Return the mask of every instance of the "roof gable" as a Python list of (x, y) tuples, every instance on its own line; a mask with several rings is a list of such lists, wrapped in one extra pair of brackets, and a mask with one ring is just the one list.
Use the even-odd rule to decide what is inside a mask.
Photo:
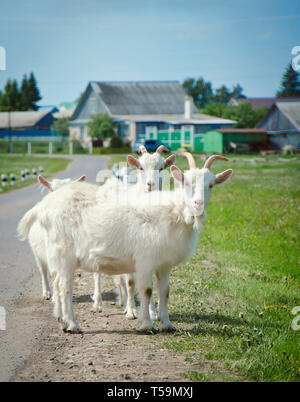
[[(256, 127), (266, 128), (270, 131), (278, 130), (291, 129), (293, 126), (296, 130), (300, 131), (300, 101), (294, 101), (282, 102), (283, 101), (274, 103), (272, 107), (268, 111), (266, 115), (260, 120)], [(279, 114), (283, 115), (283, 119), (279, 119)], [(270, 129), (270, 123), (271, 119), (273, 127)], [(275, 116), (276, 113), (278, 116)]]
[(26, 111), (18, 112), (20, 111), (14, 112), (0, 112), (0, 129), (5, 129), (10, 127), (13, 128), (23, 128), (36, 126), (40, 122), (47, 116), (51, 116), (51, 120), (53, 120), (52, 112), (56, 109), (42, 109), (42, 111)]
[(276, 102), (276, 106), (286, 117), (295, 128), (300, 131), (300, 101), (296, 101), (294, 102), (290, 101), (292, 102)]
[[(98, 87), (100, 96), (112, 115), (136, 115), (143, 114), (147, 115), (164, 114), (184, 114), (184, 100), (185, 92), (179, 82), (174, 81), (160, 82), (99, 82), (95, 83)], [(197, 111), (194, 105), (194, 112)]]

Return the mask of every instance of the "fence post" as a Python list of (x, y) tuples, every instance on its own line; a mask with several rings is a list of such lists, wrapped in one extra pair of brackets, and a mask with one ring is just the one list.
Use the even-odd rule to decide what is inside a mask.
[(28, 142), (27, 145), (27, 151), (28, 155), (31, 155), (31, 142)]
[(53, 145), (51, 141), (49, 143), (49, 155), (52, 155), (53, 151)]
[(69, 154), (72, 155), (73, 153), (73, 143), (71, 140), (69, 143)]
[(89, 153), (92, 154), (93, 154), (93, 145), (92, 141), (90, 142), (89, 143)]

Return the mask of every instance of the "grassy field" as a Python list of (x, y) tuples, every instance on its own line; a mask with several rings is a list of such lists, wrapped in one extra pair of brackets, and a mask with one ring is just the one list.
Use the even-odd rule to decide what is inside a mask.
[(71, 161), (70, 159), (62, 158), (33, 157), (27, 156), (20, 156), (4, 154), (0, 155), (0, 175), (5, 173), (8, 177), (13, 172), (16, 176), (16, 185), (12, 186), (10, 184), (10, 179), (9, 181), (9, 185), (5, 187), (0, 186), (1, 194), (16, 189), (27, 186), (37, 181), (36, 179), (30, 178), (25, 182), (21, 182), (21, 171), (28, 168), (30, 171), (31, 176), (32, 174), (32, 168), (36, 168), (39, 173), (39, 167), (42, 166), (44, 170), (44, 176), (47, 177), (51, 176), (54, 173), (59, 171), (64, 170)]
[[(296, 316), (291, 313), (293, 308), (300, 305), (300, 162), (279, 162), (274, 156), (256, 164), (244, 161), (226, 162), (216, 161), (211, 170), (217, 173), (230, 167), (234, 170), (231, 180), (225, 185), (215, 189), (207, 209), (207, 220), (200, 235), (196, 253), (189, 262), (174, 269), (171, 276), (170, 317), (178, 330), (175, 334), (159, 334), (162, 346), (185, 355), (186, 359), (201, 364), (204, 370), (185, 373), (187, 378), (197, 381), (231, 380), (244, 381), (300, 381), (300, 331), (293, 330), (291, 325)], [(183, 157), (177, 157), (176, 166), (187, 170), (187, 162)], [(111, 164), (126, 157), (113, 156)], [(196, 156), (197, 165), (201, 167), (200, 156)]]

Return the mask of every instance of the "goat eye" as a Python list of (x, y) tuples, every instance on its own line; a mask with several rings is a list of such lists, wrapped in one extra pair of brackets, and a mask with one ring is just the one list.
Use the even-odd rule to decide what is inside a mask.
[(141, 167), (140, 170), (143, 171), (145, 170)]

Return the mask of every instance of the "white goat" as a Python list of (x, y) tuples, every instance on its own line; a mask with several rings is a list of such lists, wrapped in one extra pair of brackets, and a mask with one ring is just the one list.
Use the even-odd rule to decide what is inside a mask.
[[(47, 231), (47, 256), (50, 272), (56, 272), (54, 291), (55, 315), (61, 321), (62, 329), (69, 332), (81, 332), (80, 328), (75, 320), (72, 305), (72, 290), (75, 270), (79, 268), (111, 275), (136, 272), (137, 285), (141, 301), (139, 317), (141, 330), (154, 329), (149, 313), (149, 303), (152, 292), (152, 274), (156, 273), (159, 298), (159, 330), (175, 330), (168, 316), (169, 276), (171, 268), (187, 260), (193, 252), (197, 242), (200, 221), (204, 214), (213, 186), (224, 182), (231, 176), (232, 170), (227, 170), (215, 176), (209, 169), (215, 159), (228, 159), (222, 156), (214, 155), (209, 158), (202, 169), (197, 169), (191, 154), (185, 153), (189, 160), (190, 170), (184, 174), (175, 166), (171, 167), (172, 176), (183, 186), (173, 192), (169, 191), (158, 192), (132, 197), (127, 205), (113, 205), (113, 198), (108, 202), (102, 204), (91, 202), (88, 195), (89, 189), (86, 183), (72, 183), (59, 189), (54, 193), (49, 194), (23, 217), (18, 227), (19, 236), (26, 238), (32, 224), (37, 220)], [(152, 206), (148, 203), (152, 196)]]
[[(28, 239), (31, 247), (38, 267), (40, 272), (42, 285), (42, 295), (45, 300), (49, 300), (51, 297), (51, 292), (49, 283), (48, 276), (46, 249), (46, 232), (44, 228), (36, 221), (32, 226), (29, 233)], [(65, 185), (72, 182), (71, 178), (63, 179), (53, 179), (52, 181), (48, 181), (44, 178), (42, 176), (38, 176), (38, 180), (41, 185), (45, 188), (52, 192)], [(85, 180), (86, 176), (82, 176), (75, 181), (81, 181)]]
[[(154, 154), (148, 154), (145, 147), (141, 146), (140, 151), (142, 154), (139, 161), (130, 155), (127, 160), (134, 166), (139, 168), (142, 173), (139, 177), (137, 184), (129, 187), (134, 191), (138, 192), (145, 188), (149, 191), (158, 187), (159, 175), (156, 174), (175, 162), (175, 154), (165, 160), (161, 155), (165, 147), (161, 145)], [(48, 277), (47, 263), (45, 249), (45, 230), (36, 222), (32, 228), (29, 235), (29, 242), (33, 252), (35, 259), (40, 271), (41, 277), (43, 298), (47, 300), (51, 298), (51, 292)], [(134, 297), (134, 288), (135, 283), (133, 275), (124, 275), (124, 277), (116, 278), (115, 282), (119, 290), (120, 298), (120, 304), (125, 306), (126, 317), (132, 319), (136, 317)], [(93, 303), (93, 311), (102, 312), (101, 277), (99, 273), (94, 273), (94, 292), (92, 297)], [(100, 193), (106, 198), (113, 191), (119, 191), (124, 192), (128, 187), (118, 180), (111, 179), (111, 183), (107, 181), (105, 185), (101, 187)], [(72, 179), (54, 179), (50, 182), (39, 175), (38, 179), (41, 185), (50, 191), (54, 191), (64, 185), (72, 182)], [(151, 298), (150, 309), (151, 318), (156, 318), (156, 312), (153, 298)], [(90, 187), (90, 196), (93, 200), (93, 189), (95, 196), (99, 186)], [(86, 176), (82, 176), (76, 181), (81, 181), (85, 180)], [(121, 191), (119, 184), (123, 187)], [(149, 185), (145, 186), (148, 180)]]
[[(138, 168), (138, 179), (136, 185), (128, 185), (115, 178), (108, 179), (103, 186), (102, 185), (97, 193), (97, 202), (107, 202), (113, 194), (127, 197), (129, 191), (132, 196), (147, 192), (153, 191), (159, 189), (159, 181), (163, 179), (162, 171), (168, 167), (174, 164), (176, 156), (172, 155), (165, 159), (162, 156), (163, 151), (168, 150), (164, 145), (159, 146), (155, 153), (149, 154), (143, 144), (139, 149), (140, 156), (139, 160), (130, 155), (126, 159), (131, 166)], [(127, 275), (115, 276), (115, 283), (119, 292), (119, 305), (125, 307), (126, 318), (133, 319), (137, 317), (136, 308), (134, 299), (135, 281), (135, 274), (125, 274)], [(97, 288), (96, 283), (100, 288), (100, 274), (94, 273), (95, 285), (94, 301), (97, 296), (100, 303), (101, 297), (101, 291), (97, 292)], [(150, 302), (150, 315), (152, 319), (157, 319), (157, 314), (153, 298), (151, 295)]]

